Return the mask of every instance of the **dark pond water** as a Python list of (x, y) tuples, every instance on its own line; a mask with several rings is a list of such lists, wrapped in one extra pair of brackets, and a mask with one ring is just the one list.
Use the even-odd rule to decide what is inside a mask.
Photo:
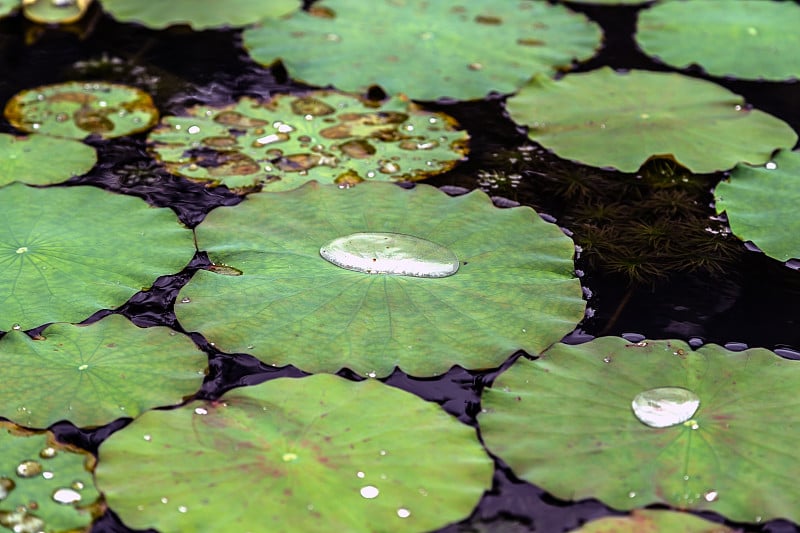
[[(726, 235), (725, 220), (714, 215), (711, 190), (723, 175), (689, 176), (665, 163), (650, 164), (635, 176), (584, 168), (561, 160), (529, 142), (523, 132), (505, 116), (502, 96), (496, 95), (479, 102), (428, 104), (455, 117), (472, 136), (470, 161), (428, 182), (455, 194), (479, 187), (496, 196), (498, 205), (528, 204), (572, 233), (582, 250), (576, 260), (590, 308), (587, 317), (565, 341), (579, 343), (601, 335), (684, 339), (696, 346), (709, 342), (736, 347), (767, 347), (789, 358), (800, 358), (800, 312), (800, 273)], [(150, 92), (163, 114), (177, 113), (194, 104), (225, 104), (245, 95), (262, 97), (305, 89), (280, 71), (271, 71), (253, 63), (241, 49), (238, 31), (193, 32), (185, 28), (159, 32), (117, 23), (95, 8), (79, 32), (38, 27), (17, 16), (0, 22), (0, 103), (20, 90), (42, 84), (78, 79), (107, 80), (132, 84)], [(143, 197), (155, 205), (172, 207), (187, 225), (196, 225), (211, 208), (238, 203), (241, 199), (223, 188), (211, 190), (167, 174), (146, 155), (143, 135), (108, 141), (88, 140), (99, 152), (99, 164), (88, 174), (70, 181)], [(499, 461), (492, 491), (486, 494), (468, 521), (447, 527), (443, 531), (563, 531), (614, 511), (596, 501), (564, 502), (517, 478)], [(470, 372), (456, 368), (438, 379), (418, 379), (396, 372), (387, 382), (439, 404), (468, 424), (474, 424), (482, 390), (498, 372)], [(604, 65), (627, 69), (671, 70), (636, 51), (632, 36), (637, 8), (574, 6), (602, 24), (606, 32), (605, 46), (597, 57), (577, 68), (586, 71)], [(219, 354), (198, 335), (195, 341), (209, 353), (212, 371), (199, 394), (210, 399), (233, 387), (301, 373), (293, 368), (273, 369), (248, 356)], [(195, 270), (209, 263), (202, 253), (179, 275), (160, 278), (150, 292), (138, 294), (118, 310), (140, 325), (167, 325), (180, 329), (173, 312), (174, 296)], [(761, 83), (709, 78), (696, 68), (689, 75), (710, 79), (742, 95), (750, 104), (780, 117), (800, 132), (800, 83)], [(64, 422), (54, 428), (59, 437), (93, 451), (111, 433), (128, 423), (124, 419), (94, 431), (81, 431)], [(733, 525), (754, 531), (798, 531), (796, 526), (782, 520), (754, 526)], [(110, 512), (94, 526), (94, 531), (129, 531)], [(655, 244), (645, 237), (638, 222), (663, 232)], [(0, 131), (13, 132), (7, 121), (0, 120)], [(705, 517), (722, 522), (723, 518), (706, 513)], [(112, 311), (102, 311), (89, 319), (94, 320)]]

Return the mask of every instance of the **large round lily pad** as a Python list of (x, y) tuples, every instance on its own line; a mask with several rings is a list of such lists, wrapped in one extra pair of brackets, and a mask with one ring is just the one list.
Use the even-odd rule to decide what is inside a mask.
[(10, 330), (13, 324), (29, 329), (51, 322), (79, 322), (100, 309), (117, 307), (137, 292), (149, 286), (158, 276), (177, 272), (191, 260), (194, 250), (192, 231), (181, 227), (171, 210), (151, 208), (140, 198), (112, 194), (93, 187), (73, 187), (36, 189), (19, 183), (0, 188), (0, 204), (3, 208), (0, 224), (0, 330)]
[(184, 397), (198, 390), (203, 380), (208, 358), (187, 336), (179, 335), (165, 327), (139, 328), (120, 315), (111, 315), (87, 327), (55, 323), (42, 332), (44, 339), (34, 340), (21, 331), (12, 330), (0, 338), (0, 367), (5, 378), (0, 394), (0, 415), (26, 427), (46, 427), (60, 420), (67, 420), (78, 426), (100, 426), (121, 417), (134, 417), (149, 408), (180, 403)]
[(176, 410), (147, 412), (100, 446), (96, 480), (109, 505), (128, 526), (138, 529), (153, 527), (164, 533), (192, 531), (428, 531), (466, 517), (491, 485), (493, 463), (481, 447), (472, 428), (462, 424), (433, 404), (374, 380), (351, 382), (328, 374), (299, 379), (279, 379), (253, 387), (234, 389), (216, 402), (196, 401)]
[(655, 56), (665, 62), (683, 69), (697, 63), (710, 74), (717, 76), (733, 76), (741, 78), (776, 80), (800, 77), (800, 33), (796, 31), (800, 23), (800, 6), (793, 2), (777, 2), (757, 0), (688, 0), (661, 2), (639, 14), (636, 38), (644, 52)]
[(82, 18), (91, 5), (92, 0), (22, 0), (22, 7), (24, 16), (30, 20), (38, 23), (47, 24), (69, 24), (77, 21)]
[(84, 531), (91, 523), (93, 516), (101, 513), (99, 495), (92, 478), (91, 470), (94, 465), (94, 459), (89, 453), (58, 443), (50, 432), (30, 432), (5, 421), (0, 421), (0, 524), (12, 532), (49, 532)]
[[(736, 522), (758, 522), (775, 518), (800, 519), (800, 486), (795, 482), (800, 471), (796, 458), (798, 403), (796, 391), (800, 384), (800, 362), (786, 360), (763, 348), (732, 352), (711, 344), (694, 351), (682, 340), (632, 342), (607, 336), (579, 346), (556, 345), (535, 361), (520, 359), (485, 392), (479, 423), (486, 446), (510, 465), (518, 476), (540, 486), (559, 498), (573, 500), (594, 497), (617, 509), (630, 509), (660, 502), (681, 509), (712, 510)], [(634, 407), (644, 419), (654, 415), (676, 424), (658, 428), (644, 423), (634, 413)], [(684, 400), (693, 396), (699, 399), (699, 405)]]
[(146, 131), (158, 121), (158, 113), (149, 94), (134, 87), (104, 82), (81, 82), (75, 81), (38, 87), (20, 92), (13, 96), (5, 106), (4, 115), (13, 126), (23, 131), (31, 133), (37, 132), (60, 137), (83, 139), (92, 133), (106, 139)]
[(275, 18), (284, 16), (301, 7), (300, 0), (227, 0), (223, 2), (216, 0), (171, 0), (167, 2), (158, 2), (135, 0), (102, 0), (104, 9), (116, 19), (125, 22), (138, 22), (151, 28), (160, 29), (173, 25), (186, 24), (197, 30), (229, 26), (242, 26), (254, 23), (264, 18)]
[[(267, 64), (280, 60), (292, 76), (314, 85), (325, 86), (331, 84), (342, 90), (362, 92), (372, 85), (378, 85), (389, 94), (404, 93), (415, 99), (430, 100), (447, 96), (460, 99), (478, 99), (493, 91), (504, 93), (513, 92), (535, 73), (553, 73), (555, 69), (568, 67), (574, 59), (587, 59), (600, 44), (601, 32), (597, 25), (564, 7), (541, 1), (520, 0), (500, 3), (490, 0), (473, 0), (459, 4), (418, 0), (365, 2), (358, 0), (330, 0), (316, 3), (310, 12), (299, 12), (284, 20), (263, 22), (260, 26), (244, 31), (244, 45), (256, 61)], [(331, 58), (345, 58), (346, 68)]]
[(735, 533), (742, 530), (735, 530), (719, 523), (712, 522), (688, 513), (662, 510), (633, 510), (630, 516), (611, 516), (591, 521), (571, 533), (672, 533), (676, 532), (687, 533)]
[(758, 167), (739, 165), (732, 171), (729, 179), (719, 183), (715, 190), (716, 208), (719, 213), (726, 212), (732, 232), (741, 239), (752, 241), (768, 255), (782, 261), (794, 258), (800, 258), (800, 221), (797, 216), (797, 208), (800, 203), (800, 152), (781, 151), (768, 165)]
[[(16, 181), (37, 185), (51, 184), (67, 180), (74, 175), (80, 175), (90, 170), (97, 160), (96, 152), (93, 148), (77, 141), (38, 135), (25, 136), (17, 136), (6, 134), (0, 134), (0, 159), (3, 163), (0, 173), (0, 186)], [(52, 155), (58, 153), (58, 158)]]
[(558, 81), (540, 76), (535, 78), (514, 97), (509, 99), (507, 106), (513, 120), (529, 126), (529, 137), (562, 157), (597, 167), (613, 167), (625, 172), (635, 172), (651, 157), (668, 157), (696, 173), (707, 173), (731, 168), (740, 162), (759, 164), (766, 162), (775, 149), (793, 147), (798, 137), (789, 125), (772, 116), (747, 106), (741, 97), (716, 84), (673, 73), (638, 71), (620, 74), (606, 67), (595, 71), (569, 75)]
[[(182, 289), (175, 312), (187, 331), (199, 331), (224, 352), (248, 352), (273, 365), (293, 364), (311, 372), (334, 372), (345, 366), (361, 374), (386, 376), (397, 366), (414, 375), (440, 374), (456, 364), (470, 368), (496, 367), (517, 349), (537, 353), (573, 329), (584, 313), (580, 284), (573, 274), (573, 243), (556, 226), (543, 222), (531, 208), (496, 209), (486, 195), (477, 191), (453, 199), (431, 186), (419, 185), (411, 191), (387, 183), (365, 183), (348, 190), (314, 182), (293, 191), (251, 196), (239, 206), (214, 210), (196, 229), (199, 249), (207, 250), (212, 261), (239, 269), (243, 275), (233, 276), (201, 271)], [(338, 238), (361, 232), (390, 232), (425, 239), (454, 253), (461, 266), (455, 274), (438, 278), (360, 272), (336, 266), (321, 257), (320, 249)], [(426, 270), (442, 259), (432, 254), (436, 245), (400, 258), (399, 267)], [(382, 257), (383, 248), (376, 250), (375, 263), (392, 264), (391, 257)]]
[(418, 180), (450, 169), (466, 152), (467, 133), (454, 130), (454, 121), (446, 115), (425, 112), (405, 99), (393, 98), (382, 104), (364, 101), (352, 95), (330, 91), (317, 91), (302, 96), (280, 95), (265, 103), (245, 97), (235, 104), (221, 108), (198, 106), (190, 109), (186, 117), (168, 116), (149, 136), (152, 152), (173, 172), (189, 178), (236, 189), (265, 186), (270, 191), (293, 189), (312, 179), (349, 186), (364, 180)]

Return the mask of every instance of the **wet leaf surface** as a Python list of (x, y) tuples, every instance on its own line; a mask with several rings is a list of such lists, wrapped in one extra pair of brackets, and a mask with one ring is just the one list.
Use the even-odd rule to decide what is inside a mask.
[[(264, 22), (258, 27), (244, 31), (244, 44), (255, 61), (267, 64), (280, 60), (293, 77), (318, 86), (332, 85), (342, 90), (362, 92), (372, 85), (378, 85), (389, 95), (403, 93), (417, 100), (432, 100), (442, 97), (465, 99), (482, 98), (491, 91), (510, 94), (536, 73), (552, 74), (557, 68), (567, 68), (574, 61), (591, 57), (600, 44), (600, 29), (584, 17), (565, 8), (539, 1), (515, 1), (499, 4), (490, 0), (472, 0), (464, 4), (415, 0), (400, 2), (385, 0), (369, 3), (358, 0), (331, 0), (315, 3), (311, 12), (299, 12), (285, 20)], [(331, 61), (331, 57), (343, 58), (349, 68), (342, 68), (342, 61)]]
[[(492, 368), (521, 348), (535, 354), (568, 333), (582, 317), (584, 308), (579, 281), (573, 276), (573, 243), (556, 226), (544, 222), (529, 208), (498, 209), (479, 191), (455, 199), (425, 184), (408, 191), (392, 184), (365, 183), (348, 190), (312, 183), (294, 191), (251, 196), (239, 206), (214, 210), (196, 230), (199, 250), (207, 251), (212, 262), (237, 268), (243, 275), (229, 276), (200, 270), (181, 291), (174, 311), (184, 329), (201, 333), (221, 351), (250, 353), (275, 366), (291, 364), (310, 372), (334, 372), (345, 366), (361, 375), (386, 376), (397, 366), (413, 375), (428, 376), (442, 373), (456, 364), (468, 368)], [(461, 264), (457, 274), (437, 279), (358, 272), (338, 267), (320, 257), (320, 249), (335, 239), (357, 232), (392, 232), (426, 239), (453, 252)]]
[(465, 155), (468, 135), (454, 129), (454, 121), (446, 115), (426, 112), (404, 99), (394, 98), (381, 104), (364, 101), (353, 95), (328, 91), (317, 91), (302, 95), (279, 95), (264, 103), (246, 97), (226, 107), (197, 106), (189, 109), (188, 116), (169, 116), (148, 136), (152, 152), (171, 172), (212, 185), (224, 184), (232, 189), (279, 191), (295, 188), (312, 179), (336, 183), (344, 187), (355, 185), (365, 180), (386, 181), (415, 181), (449, 170)]
[(227, 0), (223, 3), (212, 0), (174, 0), (164, 3), (135, 0), (102, 0), (103, 8), (116, 19), (120, 21), (140, 23), (155, 29), (161, 29), (174, 25), (188, 25), (197, 30), (234, 26), (242, 26), (254, 23), (265, 18), (278, 18), (289, 14), (301, 7), (300, 0)]
[(738, 162), (757, 164), (767, 161), (775, 149), (792, 147), (797, 140), (797, 135), (788, 124), (770, 115), (747, 106), (741, 97), (713, 83), (671, 73), (637, 71), (621, 74), (605, 67), (588, 73), (571, 74), (558, 81), (538, 76), (507, 102), (508, 110), (515, 122), (528, 126), (530, 138), (564, 158), (599, 167), (611, 167), (626, 172), (635, 172), (651, 157), (667, 157), (696, 173), (707, 173), (731, 168)]
[(66, 82), (26, 90), (17, 94), (6, 103), (4, 115), (11, 124), (24, 132), (44, 134), (68, 138), (83, 139), (90, 135), (96, 135), (105, 138), (112, 138), (148, 130), (158, 121), (158, 113), (149, 94), (134, 87), (104, 82)]
[(95, 460), (89, 453), (58, 443), (51, 432), (30, 432), (5, 421), (0, 421), (0, 525), (17, 532), (42, 531), (49, 533), (86, 531), (94, 515), (102, 512), (91, 472)]
[[(2, 165), (0, 172), (0, 186), (16, 181), (34, 185), (43, 185), (63, 182), (75, 175), (81, 175), (90, 170), (98, 160), (94, 149), (80, 142), (69, 139), (61, 139), (42, 135), (18, 136), (7, 134), (0, 134), (0, 158)], [(58, 153), (58, 158), (52, 155)]]
[[(259, 531), (266, 527), (276, 531), (427, 531), (467, 516), (491, 481), (493, 464), (478, 442), (474, 428), (461, 424), (433, 404), (374, 380), (354, 382), (330, 375), (318, 375), (300, 379), (277, 379), (255, 386), (232, 390), (216, 401), (194, 401), (176, 410), (147, 412), (101, 445), (96, 478), (110, 506), (126, 524), (137, 529), (152, 527), (164, 532), (203, 531)], [(385, 425), (388, 416), (396, 422)]]
[[(800, 380), (800, 363), (783, 359), (763, 348), (734, 352), (712, 344), (693, 351), (686, 342), (674, 340), (629, 342), (622, 338), (604, 337), (576, 346), (557, 344), (533, 362), (522, 357), (484, 392), (479, 423), (486, 447), (506, 462), (520, 478), (538, 484), (557, 497), (572, 500), (595, 497), (617, 509), (632, 509), (659, 502), (679, 509), (710, 510), (739, 522), (759, 522), (776, 518), (798, 519), (795, 452), (797, 407), (794, 391)], [(695, 393), (700, 402), (696, 414), (681, 424), (660, 428), (648, 426), (636, 417), (636, 396), (655, 387), (679, 387)]]

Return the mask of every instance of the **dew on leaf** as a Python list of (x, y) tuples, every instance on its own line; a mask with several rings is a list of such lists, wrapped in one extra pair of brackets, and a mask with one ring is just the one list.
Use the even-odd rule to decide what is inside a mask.
[(31, 460), (27, 460), (20, 462), (16, 468), (16, 472), (19, 477), (24, 478), (30, 478), (38, 475), (44, 470), (41, 464), (35, 461)]
[(378, 496), (380, 491), (376, 486), (368, 485), (361, 488), (360, 491), (361, 496), (367, 499), (373, 499)]
[(632, 407), (635, 417), (646, 425), (656, 428), (664, 428), (683, 423), (691, 419), (699, 407), (700, 401), (698, 396), (690, 390), (680, 387), (658, 387), (641, 392), (636, 395), (632, 402)]
[(397, 516), (401, 518), (408, 518), (411, 514), (409, 510), (405, 508), (399, 508), (397, 511)]
[(335, 239), (320, 248), (320, 255), (331, 263), (342, 268), (368, 274), (384, 274), (425, 278), (438, 278), (450, 276), (457, 272), (460, 264), (458, 259), (452, 251), (431, 241), (414, 236), (395, 233), (356, 233)]
[(59, 488), (53, 492), (52, 499), (57, 502), (61, 504), (72, 504), (81, 501), (82, 497), (80, 493), (75, 490), (71, 488)]

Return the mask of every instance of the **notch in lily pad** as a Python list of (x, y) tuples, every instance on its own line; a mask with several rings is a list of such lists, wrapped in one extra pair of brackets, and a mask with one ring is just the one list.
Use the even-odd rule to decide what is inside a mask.
[(4, 115), (12, 125), (22, 131), (76, 139), (83, 139), (92, 134), (105, 138), (113, 138), (148, 130), (158, 122), (158, 112), (149, 94), (131, 86), (102, 82), (86, 82), (73, 81), (28, 89), (13, 96), (5, 106)]

